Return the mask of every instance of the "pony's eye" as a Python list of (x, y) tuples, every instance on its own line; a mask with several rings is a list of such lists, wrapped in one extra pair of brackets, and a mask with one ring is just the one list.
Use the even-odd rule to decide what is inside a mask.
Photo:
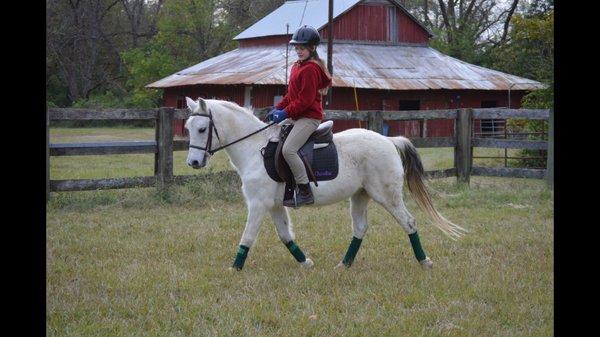
[(206, 127), (202, 127), (204, 128), (201, 128), (197, 131), (200, 133), (204, 133), (202, 132), (206, 131)]

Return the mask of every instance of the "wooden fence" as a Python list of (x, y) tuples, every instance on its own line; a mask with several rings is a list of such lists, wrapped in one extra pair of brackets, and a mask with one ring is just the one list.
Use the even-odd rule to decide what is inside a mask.
[[(383, 134), (383, 121), (421, 120), (426, 129), (427, 120), (436, 119), (455, 119), (455, 137), (413, 138), (411, 140), (416, 147), (454, 147), (454, 167), (449, 169), (425, 172), (428, 177), (445, 177), (456, 176), (459, 182), (469, 183), (471, 175), (546, 179), (553, 186), (554, 145), (553, 110), (509, 109), (488, 108), (484, 109), (432, 110), (406, 111), (353, 111), (325, 110), (325, 118), (339, 120), (358, 120), (366, 122), (369, 129)], [(188, 150), (188, 140), (173, 140), (173, 123), (175, 118), (184, 119), (189, 116), (189, 110), (164, 107), (156, 109), (74, 109), (52, 108), (47, 110), (47, 125), (54, 121), (93, 120), (155, 120), (155, 141), (108, 142), (102, 143), (66, 143), (58, 144), (47, 142), (47, 195), (52, 191), (73, 191), (156, 186), (161, 190), (171, 184), (181, 183), (198, 176), (173, 176), (173, 151)], [(58, 180), (49, 180), (49, 156), (56, 156), (126, 154), (133, 153), (155, 153), (154, 175), (142, 177), (99, 179)], [(548, 141), (477, 138), (473, 137), (473, 119), (517, 119), (549, 120)], [(496, 167), (481, 167), (473, 166), (473, 147), (525, 149), (547, 149), (547, 169), (535, 169)], [(268, 109), (256, 109), (255, 114), (260, 118), (264, 117)], [(220, 174), (235, 175), (233, 171)], [(209, 175), (202, 176), (209, 179)]]

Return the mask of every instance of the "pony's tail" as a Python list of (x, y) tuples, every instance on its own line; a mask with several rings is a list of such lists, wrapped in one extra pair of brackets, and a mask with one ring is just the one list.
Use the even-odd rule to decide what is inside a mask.
[(454, 239), (461, 237), (467, 230), (453, 223), (442, 216), (435, 208), (424, 183), (425, 176), (423, 166), (419, 155), (416, 149), (409, 139), (401, 137), (387, 137), (392, 141), (399, 151), (404, 168), (406, 180), (409, 190), (421, 209), (429, 215), (433, 221), (433, 224), (451, 238)]

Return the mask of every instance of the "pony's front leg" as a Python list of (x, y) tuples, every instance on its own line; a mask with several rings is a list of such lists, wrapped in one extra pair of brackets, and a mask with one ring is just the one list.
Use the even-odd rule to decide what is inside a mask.
[(250, 204), (248, 208), (248, 213), (246, 225), (240, 242), (238, 251), (235, 259), (232, 268), (240, 271), (243, 267), (249, 251), (256, 239), (258, 232), (266, 211), (266, 207), (261, 204)]
[(271, 211), (272, 218), (274, 222), (278, 235), (280, 239), (288, 249), (295, 259), (300, 263), (302, 267), (310, 268), (314, 265), (313, 261), (304, 254), (294, 241), (294, 234), (291, 227), (292, 225), (287, 210), (282, 206), (275, 206)]

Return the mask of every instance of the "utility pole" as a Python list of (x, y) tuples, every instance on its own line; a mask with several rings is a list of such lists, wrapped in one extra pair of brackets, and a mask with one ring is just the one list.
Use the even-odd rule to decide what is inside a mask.
[[(333, 70), (332, 57), (333, 49), (332, 51), (333, 37), (333, 0), (329, 0), (328, 17), (328, 38), (327, 61), (327, 67), (329, 72), (333, 77)], [(328, 91), (326, 104), (326, 108), (330, 108), (332, 101), (332, 94), (333, 84)]]
[[(289, 47), (289, 43), (286, 43), (286, 57), (285, 76), (285, 90), (283, 94), (284, 96), (287, 92), (288, 86), (288, 61)], [(286, 37), (289, 36), (289, 23), (286, 23)]]

